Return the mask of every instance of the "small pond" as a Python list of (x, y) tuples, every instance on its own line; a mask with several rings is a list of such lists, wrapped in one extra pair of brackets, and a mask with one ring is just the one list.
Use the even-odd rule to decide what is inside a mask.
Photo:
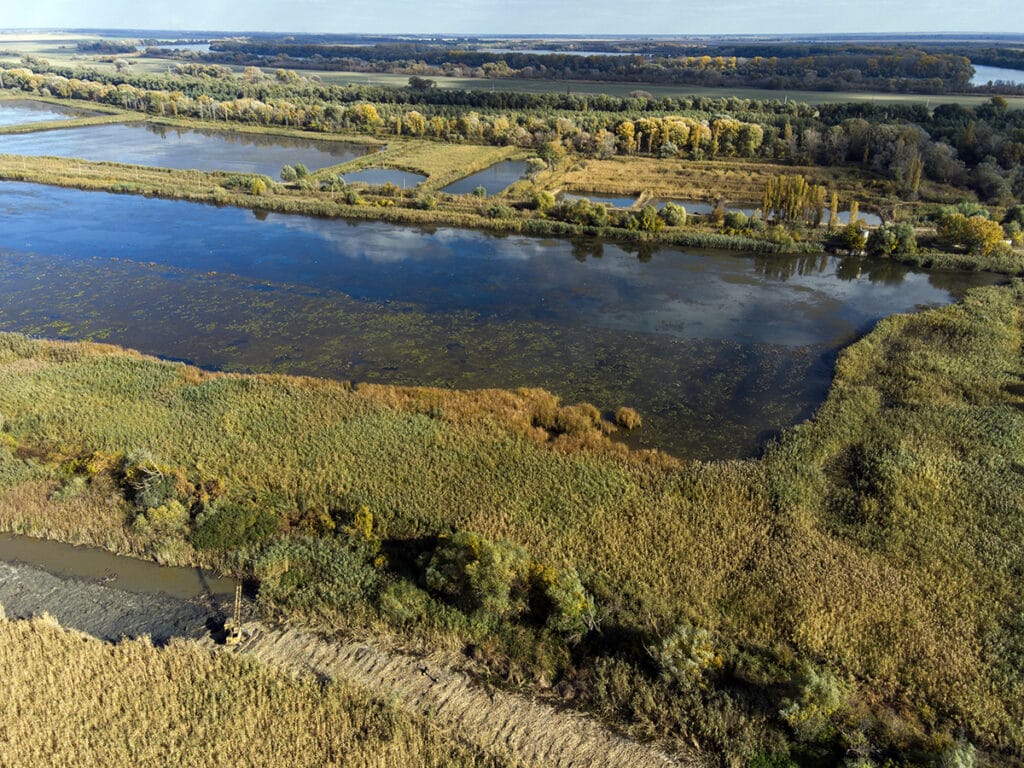
[(71, 157), (94, 161), (107, 161), (148, 166), (210, 171), (215, 170), (263, 174), (277, 179), (283, 166), (301, 163), (311, 171), (350, 161), (367, 153), (368, 147), (337, 142), (250, 133), (175, 128), (147, 123), (129, 123), (92, 126), (14, 135), (0, 135), (0, 153), (40, 156)]
[(479, 187), (483, 186), (488, 196), (499, 194), (510, 185), (524, 176), (526, 172), (526, 161), (514, 160), (508, 160), (496, 164), (482, 171), (450, 184), (440, 191), (451, 194), (471, 194)]
[(26, 99), (0, 99), (0, 126), (9, 126), (48, 121), (63, 120), (95, 114), (82, 110), (77, 110), (58, 105)]
[[(858, 214), (858, 220), (869, 226), (879, 226), (882, 222), (881, 217), (877, 214), (860, 210)], [(839, 222), (842, 224), (848, 224), (850, 219), (850, 215), (849, 211), (840, 211), (838, 215)], [(826, 212), (824, 220), (826, 223), (828, 220), (828, 213)]]
[(343, 174), (344, 179), (350, 183), (360, 182), (370, 185), (381, 186), (389, 183), (403, 189), (413, 188), (426, 179), (425, 175), (389, 168), (368, 168), (359, 171)]
[(593, 203), (601, 203), (618, 208), (630, 208), (635, 204), (638, 198), (635, 196), (613, 196), (594, 193), (570, 193), (566, 192), (561, 194), (561, 199), (569, 201), (574, 201), (584, 199), (588, 200)]

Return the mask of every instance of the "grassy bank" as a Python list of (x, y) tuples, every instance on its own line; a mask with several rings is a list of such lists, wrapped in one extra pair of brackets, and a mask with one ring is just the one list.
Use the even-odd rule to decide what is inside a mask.
[[(1024, 492), (1017, 476), (1024, 461), (1024, 284), (973, 291), (961, 305), (887, 320), (841, 356), (830, 396), (814, 420), (787, 433), (759, 462), (682, 463), (651, 453), (630, 453), (606, 440), (587, 409), (560, 409), (542, 391), (455, 391), (366, 386), (291, 377), (216, 375), (95, 345), (68, 345), (1, 336), (0, 397), (7, 443), (0, 466), (2, 526), (184, 562), (230, 560), (232, 549), (210, 548), (210, 512), (229, 502), (273, 512), (242, 527), (255, 537), (235, 540), (265, 578), (273, 610), (360, 621), (440, 642), (472, 643), (483, 670), (559, 690), (637, 732), (701, 746), (739, 762), (768, 754), (810, 765), (859, 749), (872, 758), (922, 766), (962, 749), (965, 737), (1002, 761), (1024, 756), (1024, 681), (1017, 663), (1023, 601), (1013, 574), (1024, 553)], [(436, 535), (459, 530), (522, 548), (544, 573), (577, 573), (595, 602), (597, 625), (568, 636), (505, 608), (484, 610), (454, 598), (421, 570), (444, 555)], [(204, 512), (172, 522), (139, 507), (139, 496), (124, 491), (123, 456), (147, 454)], [(301, 561), (304, 543), (256, 554), (276, 538), (313, 535), (327, 542), (361, 576), (321, 575), (312, 593), (283, 581), (277, 563)], [(674, 671), (664, 649), (683, 636), (697, 678)], [(379, 554), (365, 553), (363, 541), (379, 541)]]
[(8, 694), (0, 705), (0, 717), (6, 726), (0, 743), (0, 762), (6, 765), (60, 765), (211, 766), (226, 763), (251, 766), (320, 766), (333, 765), (400, 768), (497, 768), (516, 764), (452, 741), (423, 718), (405, 712), (350, 685), (336, 681), (324, 687), (311, 677), (295, 681), (246, 658), (210, 652), (186, 640), (159, 649), (143, 638), (111, 645), (62, 627), (46, 618), (10, 622), (0, 618), (0, 670)]

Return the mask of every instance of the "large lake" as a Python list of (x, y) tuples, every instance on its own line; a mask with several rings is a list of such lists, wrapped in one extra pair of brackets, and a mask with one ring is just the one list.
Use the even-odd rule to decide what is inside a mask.
[(456, 229), (423, 230), (395, 225), (260, 214), (241, 209), (14, 183), (0, 183), (0, 293), (0, 329), (44, 336), (107, 341), (217, 369), (311, 374), (362, 381), (450, 386), (459, 388), (543, 386), (570, 402), (587, 399), (608, 413), (622, 404), (640, 409), (646, 425), (630, 440), (680, 455), (704, 458), (753, 455), (777, 430), (810, 416), (827, 392), (837, 352), (888, 314), (947, 303), (969, 286), (993, 281), (984, 275), (921, 274), (888, 262), (825, 257), (769, 258), (664, 248), (639, 252), (608, 244), (495, 236)]
[(0, 153), (36, 156), (54, 156), (191, 170), (224, 171), (264, 174), (276, 179), (284, 165), (300, 163), (312, 171), (346, 162), (369, 152), (367, 147), (339, 142), (225, 131), (209, 131), (161, 126), (148, 123), (128, 123), (91, 126), (12, 135), (0, 135)]

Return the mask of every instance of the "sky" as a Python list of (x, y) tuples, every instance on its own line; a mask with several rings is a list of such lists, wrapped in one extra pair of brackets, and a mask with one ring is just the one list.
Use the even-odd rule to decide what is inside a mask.
[(685, 35), (874, 32), (1024, 32), (1024, 11), (1017, 0), (828, 0), (706, 0), (702, 2), (651, 0), (641, 3), (610, 0), (380, 0), (174, 0), (155, 2), (134, 0), (5, 0), (0, 25), (4, 28), (108, 28), (337, 33), (577, 34), (582, 35), (661, 34)]

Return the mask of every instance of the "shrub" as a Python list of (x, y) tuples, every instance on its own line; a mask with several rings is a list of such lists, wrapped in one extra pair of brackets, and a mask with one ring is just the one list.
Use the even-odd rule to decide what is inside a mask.
[(374, 599), (380, 587), (380, 575), (369, 561), (369, 553), (358, 541), (345, 537), (312, 537), (280, 540), (264, 548), (253, 562), (254, 575), (260, 580), (259, 600), (273, 606), (311, 613), (328, 613)]
[(665, 221), (661, 217), (655, 207), (651, 205), (646, 205), (640, 212), (632, 214), (627, 223), (627, 228), (634, 230), (645, 232), (656, 232), (661, 230), (665, 225)]
[(661, 217), (667, 226), (675, 227), (680, 226), (685, 226), (687, 222), (687, 213), (685, 207), (671, 202), (667, 202), (660, 212)]
[(544, 212), (551, 210), (556, 204), (556, 200), (554, 196), (551, 192), (545, 190), (541, 190), (534, 195), (533, 202), (534, 208), (539, 211)]
[(694, 626), (684, 619), (655, 646), (648, 649), (662, 676), (666, 680), (683, 688), (702, 687), (706, 684), (705, 674), (708, 670), (721, 667), (723, 663), (722, 657), (716, 648), (713, 636), (708, 630)]
[(746, 214), (741, 211), (731, 211), (725, 214), (723, 222), (726, 229), (739, 230), (747, 228), (749, 220)]
[(843, 706), (846, 694), (843, 687), (829, 670), (817, 668), (805, 661), (795, 681), (797, 692), (795, 696), (784, 700), (779, 714), (794, 730), (799, 739), (806, 741), (815, 741), (826, 737), (831, 729), (831, 719)]
[(294, 167), (290, 165), (286, 165), (281, 168), (280, 177), (282, 181), (287, 183), (296, 181), (298, 177), (297, 173)]
[(866, 250), (871, 255), (885, 257), (907, 255), (915, 253), (917, 249), (916, 237), (912, 226), (907, 223), (894, 224), (886, 223), (881, 225), (870, 233), (866, 242)]
[(964, 246), (970, 253), (980, 255), (992, 255), (1004, 248), (1004, 232), (999, 224), (979, 215), (967, 217), (960, 213), (946, 213), (940, 220), (937, 226), (938, 235), (948, 246)]
[(509, 206), (498, 204), (494, 204), (488, 209), (487, 214), (489, 218), (502, 219), (513, 218), (515, 215), (515, 211)]
[(134, 452), (123, 458), (119, 473), (121, 484), (125, 489), (129, 498), (140, 511), (159, 507), (171, 500), (186, 501), (193, 490), (180, 469), (172, 468), (162, 464), (146, 452)]
[(473, 195), (482, 198), (487, 198), (487, 189), (481, 185), (476, 187), (473, 191)]
[(417, 200), (417, 207), (423, 210), (434, 210), (437, 206), (437, 199), (435, 195), (427, 194)]
[(177, 500), (173, 499), (158, 507), (150, 508), (144, 513), (137, 516), (134, 522), (135, 528), (140, 531), (150, 532), (161, 535), (173, 534), (183, 531), (188, 525), (190, 518), (189, 510)]
[(347, 186), (347, 183), (342, 175), (338, 174), (321, 180), (320, 185), (321, 191), (337, 192), (341, 192), (345, 190)]
[(534, 565), (533, 571), (533, 589), (536, 595), (533, 610), (539, 620), (543, 620), (547, 628), (562, 634), (579, 636), (585, 632), (597, 628), (595, 603), (584, 587), (576, 570), (570, 569), (553, 570)]
[(450, 537), (443, 537), (431, 558), (425, 574), (426, 584), (429, 589), (466, 612), (478, 612), (494, 617), (518, 616), (525, 611), (528, 592), (528, 558), (524, 550), (508, 542), (492, 542), (469, 532), (459, 532)]
[(258, 543), (265, 540), (277, 532), (281, 521), (275, 510), (267, 508), (254, 502), (234, 502), (217, 500), (196, 518), (196, 526), (190, 537), (191, 543), (199, 550), (229, 550)]
[(864, 251), (867, 242), (863, 231), (858, 223), (854, 222), (850, 222), (838, 232), (837, 243), (839, 248), (850, 253), (860, 253)]
[(642, 425), (642, 420), (640, 414), (633, 408), (623, 406), (617, 410), (615, 416), (616, 424), (628, 430), (632, 430), (638, 428)]

